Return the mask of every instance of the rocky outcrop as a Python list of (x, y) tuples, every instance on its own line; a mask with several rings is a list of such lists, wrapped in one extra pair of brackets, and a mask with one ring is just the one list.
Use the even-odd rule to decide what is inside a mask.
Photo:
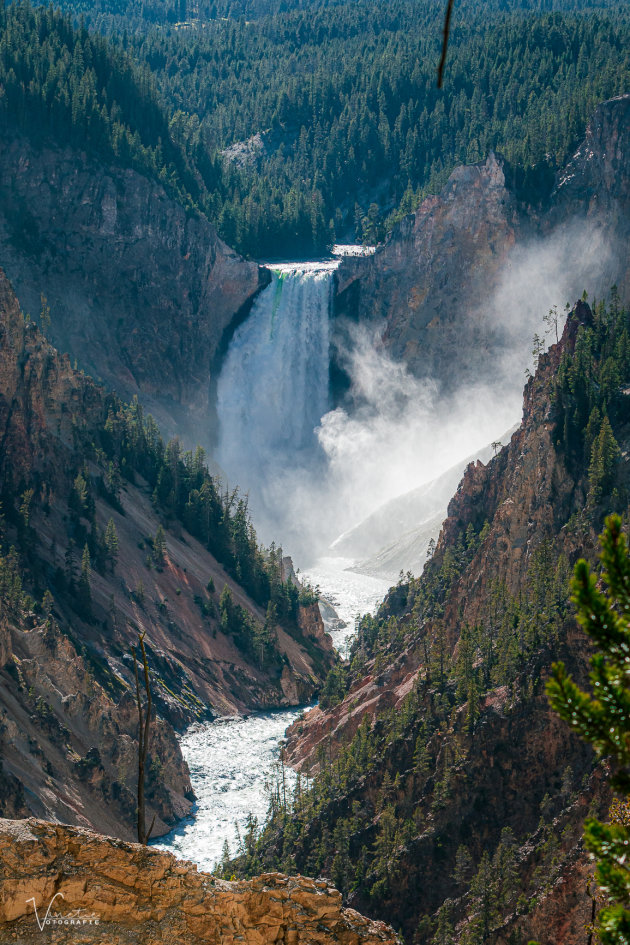
[(444, 378), (451, 372), (461, 380), (461, 371), (471, 378), (481, 365), (489, 349), (497, 344), (496, 327), (484, 316), (489, 284), (497, 281), (522, 224), (516, 200), (506, 183), (505, 166), (501, 158), (491, 154), (486, 161), (477, 165), (456, 168), (440, 196), (428, 197), (414, 214), (404, 218), (386, 242), (372, 256), (343, 259), (337, 273), (336, 316), (384, 323), (383, 343), (396, 359), (404, 360), (415, 374)]
[[(267, 614), (199, 541), (189, 534), (179, 521), (162, 519), (148, 484), (136, 474), (123, 480), (115, 503), (102, 487), (111, 470), (104, 457), (89, 446), (102, 430), (114, 401), (88, 377), (73, 368), (23, 316), (6, 277), (0, 271), (0, 490), (4, 512), (0, 570), (5, 575), (0, 592), (0, 721), (2, 764), (6, 783), (0, 783), (0, 811), (6, 814), (23, 812), (97, 828), (129, 838), (133, 836), (137, 766), (137, 718), (130, 648), (145, 631), (155, 704), (161, 717), (154, 727), (150, 755), (148, 803), (159, 835), (189, 810), (192, 796), (189, 778), (173, 730), (200, 718), (310, 702), (335, 658), (315, 606), (300, 615), (301, 624), (276, 626), (273, 657), (261, 662), (222, 629), (219, 598), (225, 586), (250, 619), (262, 626)], [(118, 543), (115, 562), (91, 562), (89, 614), (78, 609), (76, 586), (82, 551), (89, 534), (104, 536), (109, 520), (114, 523)], [(92, 510), (79, 515), (71, 509), (75, 478), (81, 469), (89, 480)], [(37, 601), (7, 600), (7, 571), (13, 567)], [(159, 525), (165, 525), (165, 559), (156, 567), (150, 549)], [(54, 594), (48, 617), (39, 602), (47, 588)], [(3, 559), (11, 543), (17, 544), (22, 557)], [(29, 494), (28, 525), (18, 509)]]
[[(592, 869), (581, 845), (584, 818), (590, 813), (605, 818), (609, 800), (605, 771), (594, 767), (591, 749), (572, 735), (549, 707), (544, 684), (553, 661), (561, 659), (579, 684), (588, 686), (589, 641), (577, 625), (566, 602), (571, 566), (580, 555), (596, 560), (597, 532), (606, 508), (588, 501), (590, 452), (575, 454), (568, 448), (561, 419), (562, 385), (556, 386), (561, 359), (571, 355), (584, 328), (594, 323), (590, 307), (579, 301), (569, 316), (561, 340), (540, 358), (537, 371), (525, 387), (522, 423), (507, 445), (486, 463), (470, 464), (450, 505), (437, 546), (421, 579), (393, 586), (373, 623), (363, 623), (342, 699), (325, 710), (314, 708), (296, 722), (288, 732), (287, 759), (314, 779), (319, 791), (300, 845), (287, 847), (302, 868), (324, 826), (331, 836), (348, 835), (350, 856), (367, 856), (385, 837), (384, 817), (397, 813), (396, 854), (387, 864), (384, 894), (376, 884), (378, 860), (362, 883), (343, 887), (349, 903), (361, 911), (394, 922), (412, 942), (429, 943), (448, 916), (452, 942), (466, 942), (481, 908), (469, 880), (456, 879), (455, 862), (463, 847), (477, 866), (485, 855), (496, 856), (508, 828), (515, 870), (506, 895), (510, 906), (496, 916), (485, 940), (494, 945), (537, 939), (546, 945), (576, 942), (590, 918)], [(475, 690), (458, 688), (472, 627), (500, 653), (513, 652), (513, 668), (488, 675)], [(625, 495), (630, 480), (627, 400), (623, 398), (614, 419), (621, 455), (615, 470), (615, 488)], [(286, 837), (270, 831), (268, 868)], [(448, 700), (427, 738), (423, 730), (443, 697)], [(484, 666), (484, 644), (476, 643), (470, 657), (476, 667)], [(340, 861), (333, 852), (323, 869), (334, 870)], [(326, 792), (327, 778), (339, 777), (335, 791)]]
[(124, 843), (86, 831), (34, 820), (0, 821), (0, 936), (4, 942), (17, 938), (25, 945), (42, 941), (38, 924), (47, 916), (50, 924), (44, 929), (48, 942), (106, 942), (110, 945), (172, 945), (208, 943), (258, 945), (398, 945), (399, 941), (393, 930), (381, 922), (370, 921), (351, 909), (342, 909), (341, 896), (327, 881), (288, 876), (278, 873), (265, 874), (248, 882), (226, 882), (199, 872), (192, 864), (178, 861), (171, 855), (138, 845)]
[[(131, 691), (112, 692), (111, 681), (67, 637), (56, 622), (11, 618), (5, 614), (0, 624), (0, 636), (3, 658), (0, 668), (0, 754), (4, 773), (20, 785), (22, 795), (21, 814), (33, 813), (53, 819), (88, 826), (96, 824), (113, 833), (131, 838), (136, 807), (137, 747), (137, 711)], [(156, 818), (154, 830), (158, 836), (191, 811), (193, 796), (189, 773), (172, 727), (160, 716), (154, 721), (150, 744), (151, 758), (159, 762), (159, 777), (150, 777), (147, 807)], [(8, 816), (12, 806), (2, 797), (1, 811)]]
[(630, 94), (625, 94), (599, 105), (587, 127), (585, 137), (571, 160), (558, 176), (550, 215), (553, 220), (573, 214), (600, 218), (603, 223), (606, 217), (615, 226), (622, 226), (627, 231), (629, 225), (627, 210), (630, 200), (630, 178), (628, 174), (628, 164), (630, 149)]
[(56, 345), (88, 372), (128, 399), (136, 392), (149, 405), (167, 430), (205, 440), (215, 360), (225, 334), (266, 280), (266, 272), (227, 248), (203, 215), (185, 210), (157, 183), (132, 170), (103, 165), (84, 153), (52, 146), (40, 148), (21, 135), (5, 136), (0, 147), (0, 257), (24, 310), (37, 319), (41, 308), (40, 293), (46, 295), (51, 312), (51, 335)]
[(482, 549), (449, 594), (444, 621), (449, 626), (459, 625), (462, 620), (473, 624), (482, 617), (492, 581), (499, 575), (510, 593), (518, 594), (523, 585), (532, 556), (544, 541), (562, 531), (562, 548), (569, 560), (574, 561), (577, 554), (592, 557), (595, 549), (595, 533), (581, 530), (577, 534), (563, 527), (575, 509), (583, 507), (586, 499), (584, 478), (570, 469), (562, 452), (558, 450), (554, 439), (556, 420), (549, 392), (563, 352), (573, 350), (579, 326), (592, 324), (591, 310), (585, 302), (578, 302), (568, 319), (562, 339), (541, 357), (536, 375), (528, 380), (524, 391), (523, 420), (507, 445), (495, 458), (485, 465), (480, 462), (468, 466), (458, 489), (449, 505), (436, 550), (436, 562), (440, 561), (470, 522), (479, 530), (487, 520), (489, 530)]
[[(506, 446), (488, 462), (469, 463), (448, 508), (434, 555), (434, 565), (439, 565), (470, 524), (478, 533), (487, 521), (484, 544), (447, 595), (442, 622), (450, 634), (450, 647), (455, 646), (460, 626), (484, 621), (492, 584), (500, 577), (509, 593), (521, 594), (532, 555), (545, 540), (558, 533), (575, 507), (585, 503), (584, 483), (577, 481), (553, 443), (555, 421), (548, 391), (564, 350), (573, 350), (579, 326), (593, 323), (589, 305), (578, 301), (566, 324), (562, 339), (541, 357), (536, 375), (530, 378), (524, 390), (523, 420)], [(330, 743), (337, 747), (354, 735), (364, 714), (374, 718), (386, 710), (399, 707), (415, 683), (426, 661), (426, 654), (410, 621), (406, 635), (407, 644), (386, 667), (376, 671), (371, 664), (352, 684), (343, 702), (323, 712), (318, 706), (294, 723), (288, 731), (287, 757), (292, 765), (314, 764), (318, 745)], [(594, 532), (574, 534), (563, 529), (563, 551), (573, 561), (577, 553), (594, 555), (596, 537)], [(391, 588), (389, 608), (397, 613), (400, 588)]]
[(627, 255), (630, 212), (630, 96), (626, 95), (599, 105), (588, 127), (584, 142), (558, 178), (556, 187), (542, 209), (538, 201), (534, 207), (516, 185), (514, 175), (504, 159), (491, 153), (484, 163), (455, 169), (440, 195), (427, 197), (415, 213), (404, 218), (373, 256), (343, 259), (337, 273), (336, 338), (341, 351), (349, 324), (358, 320), (374, 323), (382, 334), (383, 345), (395, 358), (404, 360), (416, 376), (432, 378), (446, 392), (485, 380), (496, 384), (504, 369), (508, 382), (515, 363), (502, 366), (502, 356), (518, 348), (520, 361), (528, 359), (532, 333), (540, 330), (540, 312), (547, 303), (546, 284), (551, 283), (560, 303), (578, 297), (586, 286), (600, 298), (616, 282), (623, 297), (630, 298), (630, 268)]

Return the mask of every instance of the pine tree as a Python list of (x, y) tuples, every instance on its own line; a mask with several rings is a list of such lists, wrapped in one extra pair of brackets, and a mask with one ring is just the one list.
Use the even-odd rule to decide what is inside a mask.
[(33, 489), (29, 487), (22, 495), (22, 500), (19, 511), (21, 522), (25, 530), (28, 529), (30, 521), (31, 505), (34, 493)]
[[(581, 626), (597, 645), (597, 653), (591, 658), (593, 694), (584, 693), (573, 681), (562, 663), (553, 664), (553, 676), (547, 687), (551, 705), (576, 733), (592, 744), (598, 756), (611, 758), (616, 767), (611, 782), (612, 788), (627, 797), (630, 793), (630, 565), (627, 541), (621, 530), (621, 518), (614, 515), (608, 517), (601, 539), (601, 558), (604, 568), (602, 577), (608, 589), (604, 592), (598, 589), (598, 576), (591, 572), (586, 561), (581, 560), (576, 564), (572, 584), (573, 599)], [(630, 939), (630, 865), (628, 859), (630, 840), (630, 826), (623, 822), (604, 823), (591, 817), (585, 823), (585, 845), (597, 860), (596, 877), (606, 904), (598, 916), (598, 930), (602, 945), (625, 945)]]
[(473, 864), (472, 858), (466, 846), (460, 845), (457, 851), (455, 861), (455, 866), (453, 878), (458, 885), (464, 885), (470, 880)]
[(41, 606), (42, 612), (48, 619), (51, 615), (54, 604), (54, 599), (50, 591), (51, 590), (46, 589), (45, 593), (44, 593)]
[(163, 564), (166, 554), (166, 543), (164, 530), (161, 524), (157, 528), (155, 537), (153, 541), (153, 555), (155, 562), (158, 567)]
[(588, 498), (591, 505), (596, 505), (611, 489), (616, 465), (620, 455), (620, 449), (613, 433), (608, 416), (604, 415), (598, 436), (594, 439), (591, 452), (591, 461), (588, 474), (589, 486), (589, 494)]
[(468, 691), (468, 705), (465, 724), (466, 731), (470, 734), (474, 733), (480, 715), (479, 696), (479, 691), (475, 680), (471, 678)]
[(74, 486), (73, 497), (76, 510), (81, 513), (85, 510), (87, 505), (88, 491), (87, 482), (82, 472), (80, 470), (74, 481)]
[(474, 915), (465, 931), (463, 939), (466, 945), (483, 945), (488, 939), (498, 917), (497, 905), (498, 901), (498, 878), (487, 850), (483, 855), (476, 873), (471, 882), (470, 889), (470, 896), (474, 904)]
[(452, 922), (452, 904), (450, 900), (446, 900), (440, 908), (437, 914), (437, 926), (435, 934), (432, 941), (432, 945), (455, 945), (454, 929)]
[(77, 599), (80, 614), (86, 618), (90, 618), (92, 614), (91, 586), (90, 582), (91, 568), (89, 548), (86, 542), (83, 550), (81, 568), (77, 591)]
[(118, 553), (118, 539), (117, 532), (114, 521), (110, 518), (107, 525), (105, 533), (105, 544), (108, 555), (112, 563), (112, 567), (114, 568)]

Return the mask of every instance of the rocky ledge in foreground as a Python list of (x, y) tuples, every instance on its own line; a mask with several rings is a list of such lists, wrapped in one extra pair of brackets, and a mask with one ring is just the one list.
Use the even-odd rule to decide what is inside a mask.
[(0, 942), (42, 943), (41, 927), (48, 917), (45, 940), (55, 943), (86, 943), (107, 941), (108, 945), (171, 945), (212, 943), (216, 945), (281, 943), (293, 945), (400, 945), (400, 941), (389, 926), (368, 919), (351, 909), (342, 908), (340, 893), (325, 881), (267, 873), (250, 881), (226, 882), (197, 871), (195, 866), (158, 850), (106, 837), (84, 829), (32, 819), (0, 821)]

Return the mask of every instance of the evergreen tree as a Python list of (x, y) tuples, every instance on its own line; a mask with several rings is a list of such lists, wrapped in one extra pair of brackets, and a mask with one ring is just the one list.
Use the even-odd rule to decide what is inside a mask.
[(489, 935), (498, 917), (498, 878), (487, 850), (483, 855), (477, 871), (470, 884), (470, 896), (474, 904), (474, 912), (473, 917), (466, 929), (462, 940), (467, 945), (481, 945), (488, 941)]
[(596, 505), (611, 489), (616, 465), (620, 457), (621, 452), (613, 433), (609, 418), (606, 414), (602, 421), (598, 436), (593, 441), (588, 477), (589, 481), (589, 502)]
[(156, 534), (153, 540), (153, 557), (156, 564), (159, 568), (163, 564), (166, 554), (166, 542), (164, 530), (161, 523), (156, 530)]
[(117, 532), (114, 521), (110, 518), (106, 527), (105, 536), (104, 540), (108, 555), (112, 563), (112, 567), (114, 568), (118, 553), (118, 539)]
[(88, 487), (86, 479), (82, 471), (79, 471), (74, 481), (74, 503), (76, 511), (80, 514), (86, 511), (88, 495)]
[(91, 618), (92, 612), (91, 586), (90, 582), (91, 568), (89, 548), (87, 542), (83, 550), (80, 575), (77, 590), (77, 601), (80, 614), (87, 619)]
[(468, 692), (468, 702), (465, 726), (468, 733), (473, 734), (475, 730), (480, 713), (479, 700), (479, 693), (477, 685), (473, 678), (470, 682)]
[[(613, 788), (627, 797), (630, 793), (630, 561), (626, 537), (621, 530), (621, 519), (613, 514), (607, 519), (601, 542), (602, 577), (608, 590), (598, 590), (598, 576), (591, 572), (586, 561), (580, 560), (575, 567), (572, 589), (579, 622), (598, 648), (591, 660), (592, 695), (583, 691), (571, 679), (562, 663), (553, 664), (553, 677), (547, 685), (552, 706), (577, 734), (592, 744), (598, 756), (610, 758), (616, 766), (611, 781)], [(630, 863), (627, 856), (630, 843), (630, 826), (623, 822), (604, 823), (591, 817), (585, 824), (585, 845), (597, 860), (596, 877), (606, 904), (597, 917), (602, 945), (625, 945), (630, 939)]]

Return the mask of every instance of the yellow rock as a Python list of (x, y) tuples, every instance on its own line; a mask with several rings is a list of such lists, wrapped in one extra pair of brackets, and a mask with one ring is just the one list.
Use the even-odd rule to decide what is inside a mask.
[(95, 834), (88, 830), (31, 819), (27, 820), (0, 820), (0, 942), (20, 941), (21, 945), (42, 945), (41, 923), (49, 920), (45, 930), (48, 941), (57, 945), (91, 945), (96, 942), (114, 945), (288, 945), (401, 945), (391, 928), (343, 908), (340, 893), (323, 882), (271, 872), (247, 882), (219, 881), (166, 853)]

